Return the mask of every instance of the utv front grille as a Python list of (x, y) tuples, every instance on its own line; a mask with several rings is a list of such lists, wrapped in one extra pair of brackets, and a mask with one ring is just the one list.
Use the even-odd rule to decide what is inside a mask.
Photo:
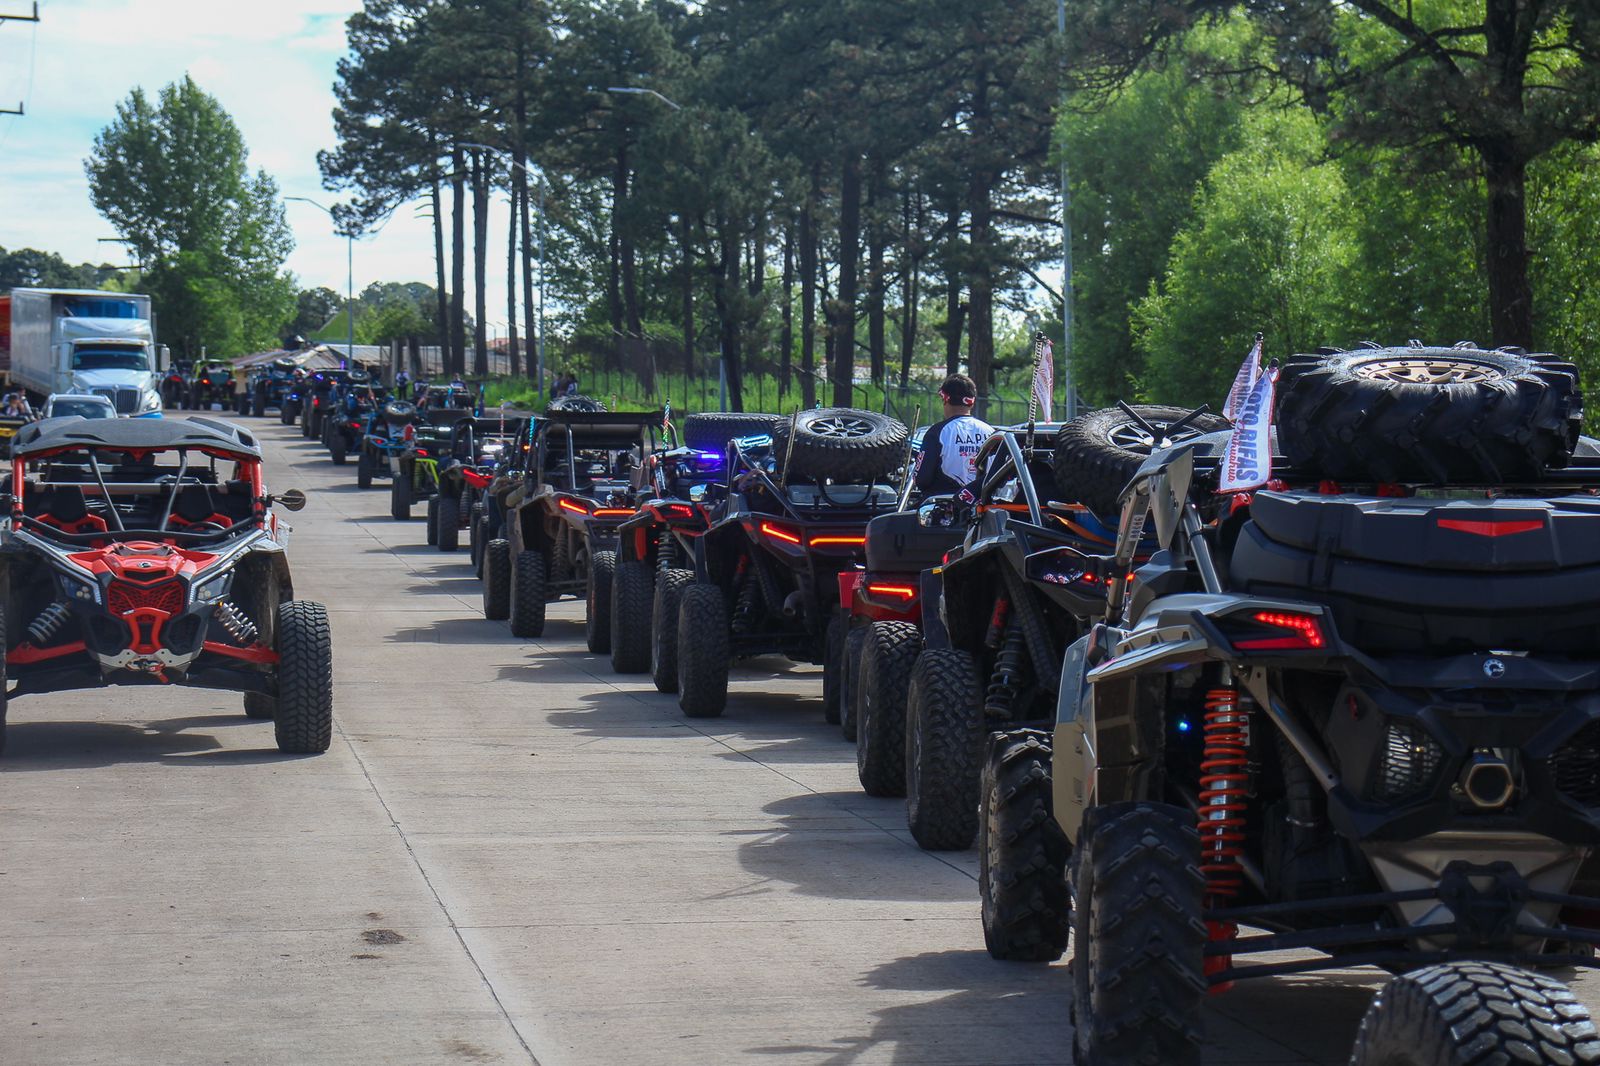
[(1579, 730), (1548, 758), (1547, 765), (1557, 790), (1573, 802), (1585, 807), (1600, 807), (1600, 721), (1590, 723)]
[(1397, 720), (1389, 723), (1384, 733), (1384, 744), (1379, 756), (1379, 766), (1369, 785), (1369, 798), (1375, 801), (1389, 803), (1401, 802), (1426, 794), (1433, 788), (1443, 757), (1442, 749), (1428, 733), (1413, 723)]
[(107, 606), (113, 614), (124, 615), (139, 608), (152, 608), (169, 615), (177, 613), (183, 609), (185, 597), (184, 588), (181, 582), (172, 581), (150, 586), (142, 586), (114, 580), (108, 589)]

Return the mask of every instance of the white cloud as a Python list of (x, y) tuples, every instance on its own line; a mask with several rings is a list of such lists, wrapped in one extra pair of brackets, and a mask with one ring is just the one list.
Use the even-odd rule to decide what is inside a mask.
[[(73, 261), (118, 261), (121, 254), (96, 239), (115, 235), (90, 204), (82, 164), (98, 131), (114, 118), (116, 104), (136, 85), (152, 92), (188, 73), (233, 115), (250, 149), (252, 165), (272, 173), (285, 195), (307, 196), (330, 206), (338, 197), (322, 188), (315, 153), (334, 145), (331, 115), (336, 62), (344, 53), (343, 21), (361, 5), (356, 0), (44, 0), (39, 25), (0, 23), (0, 108), (27, 97), (30, 56), (34, 67), (27, 117), (0, 117), (0, 247), (29, 246), (58, 252)], [(404, 207), (376, 234), (358, 240), (355, 250), (356, 289), (372, 281), (433, 280), (431, 223)], [(345, 242), (334, 234), (326, 217), (306, 204), (288, 203), (287, 212), (298, 246), (287, 264), (305, 286), (324, 285), (342, 292), (346, 288)], [(489, 320), (504, 320), (504, 262), (505, 206), (501, 196), (490, 225)]]

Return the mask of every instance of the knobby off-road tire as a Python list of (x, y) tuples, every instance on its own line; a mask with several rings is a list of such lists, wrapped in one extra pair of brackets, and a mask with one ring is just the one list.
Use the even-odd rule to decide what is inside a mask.
[(1077, 1062), (1081, 1066), (1200, 1066), (1202, 1036), (1201, 1005), (1207, 993), (1202, 961), (1207, 932), (1203, 917), (1204, 877), (1199, 868), (1200, 843), (1193, 814), (1182, 808), (1150, 802), (1124, 802), (1090, 809), (1073, 856), (1073, 1003)]
[(905, 458), (908, 430), (896, 419), (876, 412), (846, 408), (825, 408), (801, 412), (793, 419), (794, 441), (790, 452), (791, 419), (782, 419), (773, 429), (774, 444), (773, 453), (781, 464), (788, 457), (791, 473), (814, 478), (829, 478), (838, 483), (869, 482), (898, 467)]
[(594, 654), (609, 654), (611, 650), (612, 624), (612, 586), (616, 568), (616, 553), (612, 551), (598, 551), (591, 556), (587, 576), (585, 634), (587, 649)]
[(430, 546), (436, 546), (439, 542), (439, 499), (436, 495), (428, 500), (426, 506), (426, 543)]
[(6, 746), (6, 719), (8, 707), (8, 682), (6, 676), (6, 644), (4, 611), (0, 609), (0, 757), (4, 754)]
[(243, 696), (243, 707), (244, 713), (247, 718), (258, 720), (265, 720), (272, 719), (276, 713), (276, 700), (266, 693), (246, 692)]
[(983, 771), (978, 849), (980, 858), (980, 894), (985, 942), (991, 956), (1000, 960), (1041, 962), (1057, 960), (1067, 948), (1072, 906), (1066, 880), (1071, 846), (1053, 814), (1050, 735), (1042, 730), (1024, 729), (991, 734)]
[(823, 710), (825, 722), (836, 725), (841, 722), (841, 698), (844, 687), (842, 675), (848, 628), (848, 618), (836, 611), (829, 620), (824, 635), (823, 692)]
[(863, 650), (865, 642), (867, 627), (848, 625), (848, 618), (844, 650), (840, 667), (839, 707), (839, 725), (844, 739), (852, 743), (857, 741), (859, 716), (858, 693)]
[(906, 730), (908, 697), (911, 675), (922, 650), (922, 637), (917, 625), (903, 622), (874, 622), (868, 627), (862, 654), (856, 702), (858, 719), (856, 755), (859, 781), (867, 795), (882, 797), (904, 797), (906, 790)]
[(357, 469), (357, 479), (358, 487), (362, 489), (369, 489), (373, 483), (375, 459), (364, 446), (358, 458)]
[(480, 523), (484, 516), (484, 506), (481, 502), (473, 504), (469, 510), (468, 529), (469, 559), (475, 568), (481, 567), (481, 552), (484, 541), (481, 536), (482, 530)]
[(686, 569), (670, 569), (661, 573), (656, 581), (651, 614), (651, 656), (650, 671), (655, 688), (661, 693), (674, 693), (678, 691), (678, 622), (683, 590), (694, 582), (694, 571)]
[(393, 479), (391, 486), (391, 515), (394, 520), (401, 521), (407, 521), (411, 518), (412, 495), (412, 485), (409, 477), (403, 474), (396, 474)]
[(548, 404), (547, 411), (569, 411), (587, 413), (602, 412), (606, 410), (604, 403), (593, 398), (579, 395), (555, 398)]
[(453, 496), (437, 496), (433, 498), (439, 500), (437, 512), (437, 546), (441, 552), (455, 552), (459, 545), (460, 523), (459, 500)]
[(726, 707), (730, 664), (727, 608), (720, 587), (707, 583), (691, 583), (681, 592), (677, 636), (679, 707), (688, 718), (720, 717)]
[[(1054, 463), (1058, 493), (1070, 501), (1081, 503), (1097, 515), (1108, 518), (1116, 514), (1120, 494), (1157, 443), (1134, 419), (1116, 406), (1082, 415), (1064, 424), (1056, 433)], [(1188, 409), (1155, 405), (1130, 405), (1137, 414), (1156, 429), (1164, 431), (1190, 414)], [(1229, 428), (1228, 420), (1218, 414), (1201, 414), (1169, 440), (1169, 444)]]
[(1505, 964), (1489, 962), (1451, 962), (1431, 965), (1396, 978), (1382, 989), (1365, 1014), (1350, 1062), (1352, 1066), (1481, 1066), (1502, 1063), (1600, 1064), (1600, 1037), (1588, 1011), (1562, 982)]
[(684, 446), (701, 451), (722, 452), (733, 439), (746, 436), (771, 435), (779, 423), (788, 421), (783, 416), (753, 413), (707, 412), (688, 416), (682, 424), (681, 437)]
[(276, 739), (279, 750), (286, 753), (308, 754), (325, 752), (331, 743), (333, 720), (333, 669), (331, 630), (326, 610), (321, 604), (309, 601), (288, 601), (278, 607), (276, 639), (279, 661), (277, 665), (277, 704), (274, 718)]
[(947, 649), (928, 649), (918, 657), (908, 689), (905, 767), (908, 827), (917, 843), (926, 850), (960, 850), (971, 846), (976, 835), (979, 794), (979, 763), (983, 726), (977, 664), (969, 652)]
[(542, 636), (545, 628), (548, 593), (549, 564), (542, 551), (525, 549), (516, 553), (511, 560), (510, 602), (509, 621), (512, 635), (523, 638), (537, 638)]
[(476, 545), (473, 556), (473, 563), (476, 576), (481, 580), (483, 578), (487, 543), (490, 541), (487, 516), (480, 516), (475, 520), (474, 529), (474, 536), (476, 540)]
[(654, 594), (654, 571), (647, 563), (631, 559), (617, 565), (612, 589), (611, 624), (611, 659), (613, 670), (620, 674), (638, 674), (651, 669), (651, 631), (648, 622), (653, 614)]
[(335, 465), (345, 465), (348, 451), (343, 430), (335, 429), (330, 432), (329, 450), (332, 461)]
[(505, 620), (510, 616), (511, 593), (511, 547), (509, 542), (503, 539), (495, 539), (485, 545), (483, 556), (482, 594), (485, 619), (493, 621)]
[(1395, 348), (1290, 357), (1280, 373), (1277, 419), (1280, 446), (1294, 467), (1324, 478), (1360, 482), (1493, 483), (1534, 478), (1547, 468), (1566, 466), (1577, 443), (1582, 413), (1582, 398), (1575, 365), (1551, 355), (1530, 355), (1515, 349)]

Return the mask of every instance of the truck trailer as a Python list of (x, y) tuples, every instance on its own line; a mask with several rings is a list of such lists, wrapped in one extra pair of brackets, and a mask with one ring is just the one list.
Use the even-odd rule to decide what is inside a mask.
[(9, 318), (9, 381), (39, 403), (53, 393), (91, 393), (106, 397), (120, 416), (159, 416), (161, 409), (160, 378), (166, 359), (166, 349), (155, 344), (150, 296), (88, 290), (16, 289), (0, 295), (0, 322)]

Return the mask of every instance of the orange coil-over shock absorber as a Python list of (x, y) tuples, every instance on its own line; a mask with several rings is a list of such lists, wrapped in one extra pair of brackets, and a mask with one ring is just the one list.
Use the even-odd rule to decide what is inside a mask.
[[(1204, 702), (1203, 748), (1198, 813), (1201, 844), (1201, 868), (1207, 883), (1207, 908), (1225, 906), (1239, 893), (1243, 880), (1242, 856), (1250, 787), (1249, 756), (1250, 713), (1236, 687), (1209, 689)], [(1209, 921), (1208, 928), (1211, 941), (1232, 940), (1238, 933), (1233, 923)], [(1206, 974), (1224, 971), (1232, 964), (1229, 956), (1213, 955), (1205, 959)], [(1228, 985), (1217, 985), (1212, 991), (1224, 991)]]

